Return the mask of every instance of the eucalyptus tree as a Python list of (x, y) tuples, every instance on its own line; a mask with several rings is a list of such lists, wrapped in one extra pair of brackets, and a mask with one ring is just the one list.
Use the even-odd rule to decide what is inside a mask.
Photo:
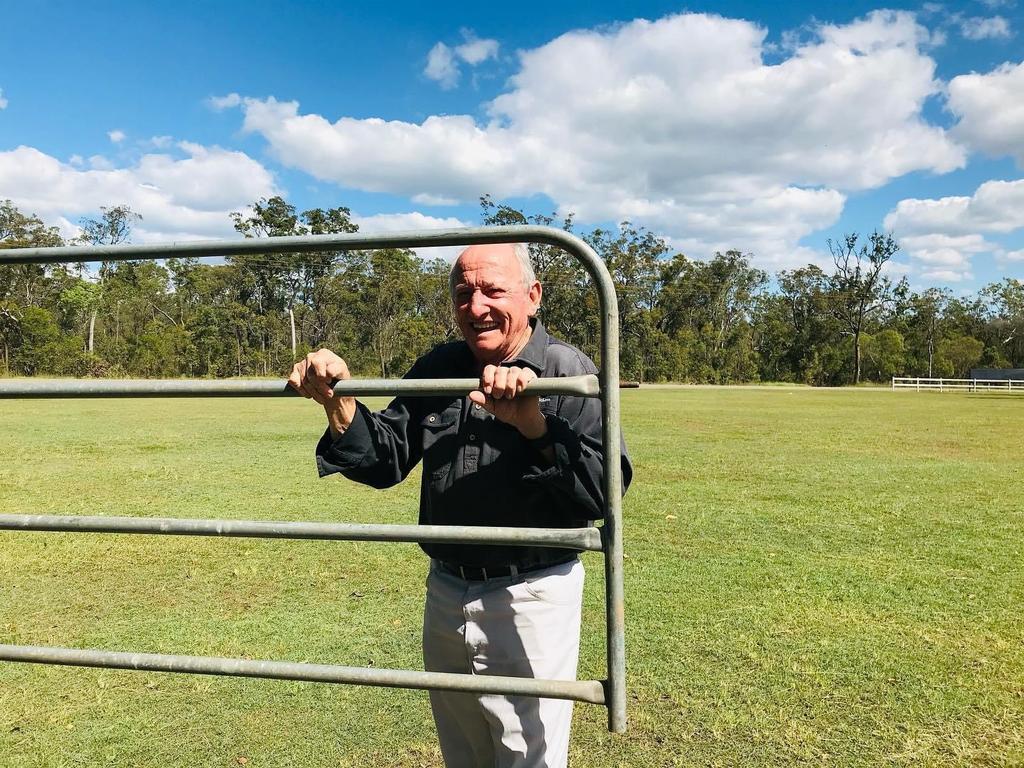
[(894, 299), (896, 291), (906, 291), (905, 279), (895, 286), (884, 273), (885, 264), (899, 251), (899, 245), (891, 233), (876, 232), (871, 233), (867, 242), (858, 246), (859, 235), (855, 233), (845, 235), (841, 242), (827, 241), (835, 269), (828, 279), (831, 310), (834, 316), (853, 340), (853, 356), (854, 384), (861, 381), (862, 356), (861, 337), (868, 327)]
[(417, 285), (420, 267), (419, 261), (413, 252), (405, 249), (380, 249), (368, 253), (358, 295), (358, 301), (351, 307), (360, 323), (359, 336), (364, 350), (371, 350), (380, 376), (385, 378), (405, 370), (431, 341), (423, 338), (428, 322), (416, 313)]
[[(937, 346), (941, 340), (946, 321), (945, 316), (952, 298), (951, 290), (943, 288), (928, 288), (922, 292), (912, 294), (908, 300), (908, 309), (903, 321), (906, 328), (906, 337), (911, 343), (912, 363), (916, 373), (926, 371), (928, 377), (934, 377)], [(927, 361), (925, 368), (923, 360)]]
[[(0, 249), (61, 246), (63, 242), (58, 228), (46, 225), (36, 214), (26, 215), (19, 210), (10, 199), (0, 201)], [(51, 270), (45, 265), (29, 264), (0, 266), (0, 301), (10, 299), (22, 306), (40, 306), (44, 298), (43, 293), (47, 288), (47, 276)]]
[(838, 373), (827, 362), (835, 358), (834, 350), (838, 347), (840, 339), (838, 324), (830, 312), (827, 275), (816, 265), (810, 264), (804, 267), (779, 272), (776, 276), (776, 292), (760, 294), (764, 309), (755, 316), (763, 362), (772, 361), (773, 367), (765, 378), (774, 379), (780, 378), (817, 384), (832, 383)]
[(992, 331), (990, 341), (995, 356), (1005, 363), (1005, 367), (1024, 367), (1024, 281), (1012, 278), (1005, 278), (1001, 281), (987, 285), (980, 291), (980, 296), (989, 303), (989, 324)]
[[(229, 257), (228, 261), (237, 271), (239, 304), (253, 308), (248, 330), (260, 343), (260, 373), (266, 375), (293, 361), (300, 345), (305, 348), (323, 344), (330, 336), (331, 326), (337, 319), (337, 307), (333, 305), (331, 279), (347, 252), (308, 252), (241, 255)], [(254, 202), (249, 212), (233, 212), (231, 216), (235, 230), (247, 238), (352, 233), (358, 231), (348, 208), (312, 209), (297, 214), (296, 207), (278, 195)], [(290, 343), (288, 347), (278, 343), (285, 315), (289, 319)], [(290, 353), (286, 358), (281, 355), (286, 348)]]
[[(13, 371), (12, 348), (16, 345), (21, 345), (24, 339), (22, 324), (25, 318), (25, 309), (31, 307), (42, 309), (53, 290), (53, 285), (49, 277), (53, 270), (45, 265), (29, 264), (0, 266), (0, 362), (4, 373)], [(63, 241), (56, 227), (46, 225), (38, 216), (23, 214), (10, 199), (0, 201), (0, 249), (60, 246)]]
[[(619, 327), (621, 343), (620, 363), (624, 377), (642, 380), (650, 378), (651, 370), (657, 366), (658, 358), (649, 354), (657, 349), (656, 328), (653, 315), (657, 302), (661, 273), (661, 260), (670, 249), (665, 241), (642, 227), (636, 227), (624, 221), (615, 232), (597, 228), (584, 237), (603, 260), (611, 275), (617, 295)], [(578, 305), (575, 310), (578, 314), (581, 309)]]
[[(77, 287), (77, 291), (89, 316), (87, 350), (92, 355), (95, 350), (95, 331), (98, 314), (106, 299), (108, 312), (114, 313), (115, 339), (120, 342), (120, 312), (124, 294), (112, 297), (107, 288), (107, 283), (116, 272), (121, 271), (123, 277), (134, 270), (140, 262), (102, 262), (96, 283), (83, 280)], [(101, 206), (99, 218), (84, 218), (80, 220), (80, 233), (72, 242), (77, 245), (116, 245), (129, 242), (135, 225), (143, 219), (142, 215), (133, 211), (130, 206), (122, 204), (110, 207)]]

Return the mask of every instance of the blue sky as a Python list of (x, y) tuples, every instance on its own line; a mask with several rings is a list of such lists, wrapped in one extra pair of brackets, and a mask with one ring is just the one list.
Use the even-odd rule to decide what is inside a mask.
[(1024, 14), (1015, 0), (897, 5), (721, 2), (681, 5), (661, 2), (376, 4), (373, 8), (320, 3), (7, 3), (0, 32), (0, 195), (73, 235), (78, 222), (104, 205), (129, 204), (143, 216), (135, 241), (233, 237), (228, 214), (266, 195), (281, 194), (300, 208), (347, 205), (365, 231), (477, 224), (477, 198), (486, 192), (533, 212), (575, 212), (581, 230), (629, 219), (665, 237), (677, 249), (697, 259), (731, 247), (751, 253), (755, 264), (771, 271), (827, 260), (826, 241), (847, 232), (891, 228), (903, 244), (893, 274), (907, 274), (913, 286), (946, 285), (961, 293), (1006, 276), (1024, 279)]

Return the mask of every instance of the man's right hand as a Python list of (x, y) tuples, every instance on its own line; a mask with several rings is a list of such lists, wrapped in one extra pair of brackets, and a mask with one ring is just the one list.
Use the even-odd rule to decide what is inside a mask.
[(294, 365), (287, 383), (305, 397), (312, 399), (323, 406), (328, 419), (332, 435), (335, 439), (346, 430), (353, 420), (356, 410), (355, 399), (351, 397), (335, 397), (332, 382), (351, 378), (347, 365), (343, 359), (328, 349), (321, 349), (308, 355)]

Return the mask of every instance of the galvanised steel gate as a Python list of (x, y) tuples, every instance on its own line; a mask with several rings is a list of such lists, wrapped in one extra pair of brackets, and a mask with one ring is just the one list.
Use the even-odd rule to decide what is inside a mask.
[[(468, 526), (395, 525), (0, 514), (0, 529), (15, 530), (412, 542), (464, 542), (561, 547), (605, 553), (607, 680), (567, 681), (282, 662), (0, 644), (0, 661), (21, 662), (416, 688), (557, 698), (606, 705), (610, 731), (624, 732), (626, 725), (622, 519), (622, 482), (620, 458), (619, 353), (617, 304), (613, 283), (603, 262), (586, 243), (569, 233), (549, 227), (511, 226), (393, 233), (385, 235), (346, 234), (155, 245), (72, 247), (0, 250), (0, 265), (164, 259), (170, 257), (199, 257), (529, 242), (561, 247), (581, 260), (599, 288), (602, 341), (600, 375), (536, 379), (527, 389), (539, 395), (575, 395), (602, 399), (605, 515), (601, 527), (562, 529)], [(297, 394), (283, 383), (259, 380), (188, 381), (184, 380), (0, 380), (0, 398), (224, 396), (285, 396)], [(465, 395), (478, 387), (477, 379), (392, 380), (364, 379), (337, 382), (333, 390), (340, 395), (399, 395), (410, 396)]]

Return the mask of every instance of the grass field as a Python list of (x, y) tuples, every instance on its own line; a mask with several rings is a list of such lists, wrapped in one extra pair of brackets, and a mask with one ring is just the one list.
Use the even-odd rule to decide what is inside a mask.
[[(575, 766), (1024, 765), (1024, 398), (853, 390), (683, 388), (623, 392), (625, 428), (637, 472), (626, 502), (626, 564), (630, 729), (623, 737), (606, 733), (604, 709), (578, 704), (571, 759)], [(419, 636), (425, 557), (412, 545), (14, 533), (0, 533), (0, 642), (420, 668)], [(0, 508), (3, 512), (406, 522), (415, 520), (417, 482), (379, 493), (337, 479), (317, 480), (311, 452), (321, 421), (313, 406), (290, 400), (0, 401)], [(354, 687), (0, 664), (0, 767), (117, 766), (440, 766), (425, 693)], [(603, 677), (602, 583), (599, 557), (590, 554), (581, 677)]]

